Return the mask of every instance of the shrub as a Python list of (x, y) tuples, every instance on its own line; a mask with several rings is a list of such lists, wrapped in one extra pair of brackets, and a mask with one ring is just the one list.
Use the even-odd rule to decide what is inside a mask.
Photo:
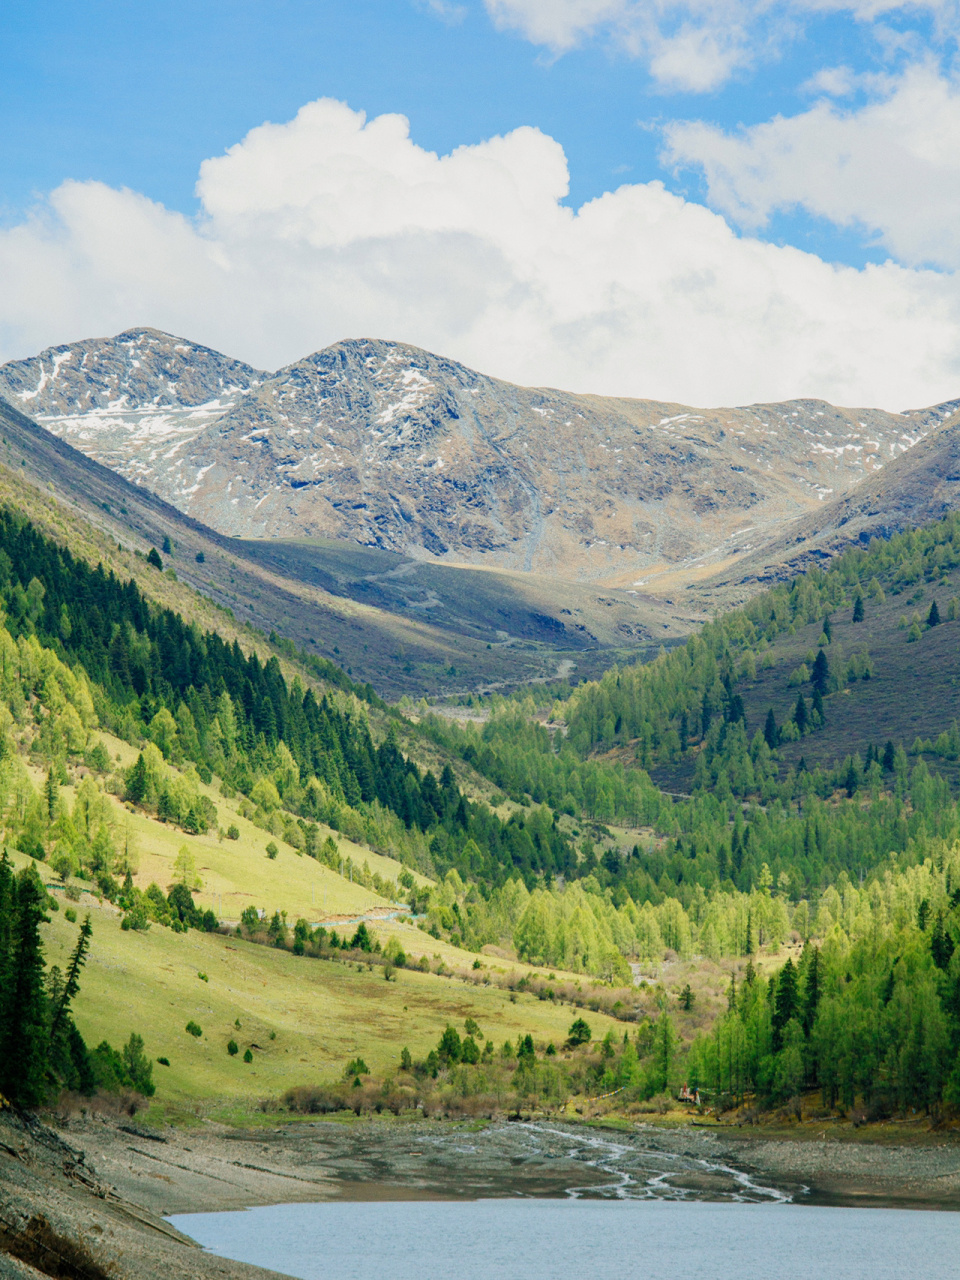
[(282, 1097), (282, 1103), (291, 1111), (303, 1114), (323, 1114), (346, 1109), (346, 1104), (331, 1091), (312, 1086), (302, 1086), (289, 1089)]
[(136, 1033), (131, 1033), (128, 1041), (123, 1050), (122, 1055), (128, 1078), (133, 1088), (147, 1097), (153, 1096), (156, 1088), (152, 1080), (152, 1063), (145, 1055), (143, 1038)]
[(581, 1045), (590, 1041), (592, 1037), (590, 1027), (582, 1017), (576, 1019), (569, 1029), (567, 1042), (572, 1048)]
[(238, 828), (235, 824), (231, 824), (226, 831), (226, 838), (232, 841), (235, 841), (239, 839), (240, 833)]
[(75, 923), (77, 919), (77, 914), (75, 909), (69, 906), (65, 911), (65, 919), (71, 923)]
[(267, 844), (266, 849), (267, 856), (272, 860), (277, 858), (279, 851), (277, 844), (273, 841), (272, 841)]
[(197, 1038), (201, 1037), (203, 1033), (201, 1027), (194, 1020), (189, 1020), (185, 1028), (186, 1032)]

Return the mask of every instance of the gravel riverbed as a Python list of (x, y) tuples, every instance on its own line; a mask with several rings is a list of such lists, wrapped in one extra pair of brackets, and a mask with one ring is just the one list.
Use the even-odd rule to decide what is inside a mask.
[[(206, 1255), (164, 1220), (168, 1215), (298, 1201), (402, 1199), (465, 1199), (518, 1196), (641, 1199), (681, 1199), (960, 1209), (960, 1142), (953, 1135), (813, 1132), (793, 1135), (730, 1127), (639, 1125), (605, 1128), (547, 1120), (474, 1126), (422, 1120), (322, 1120), (243, 1130), (207, 1123), (188, 1129), (151, 1129), (133, 1120), (75, 1118), (53, 1127), (0, 1111), (0, 1278), (65, 1274), (95, 1280), (263, 1277), (273, 1273)], [(68, 1272), (62, 1261), (73, 1249), (77, 1255)]]

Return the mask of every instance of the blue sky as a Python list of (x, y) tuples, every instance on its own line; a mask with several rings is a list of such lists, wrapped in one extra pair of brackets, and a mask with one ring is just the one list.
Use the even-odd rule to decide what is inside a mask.
[[(783, 42), (780, 54), (760, 54), (758, 66), (703, 94), (658, 85), (644, 62), (603, 36), (559, 55), (510, 31), (498, 31), (480, 2), (451, 6), (452, 17), (414, 0), (351, 0), (350, 4), (298, 0), (135, 3), (73, 3), (39, 0), (30, 5), (7, 6), (0, 20), (6, 70), (0, 81), (0, 178), (4, 219), (8, 223), (66, 177), (132, 188), (185, 213), (196, 209), (194, 187), (200, 161), (223, 151), (263, 120), (286, 121), (306, 102), (329, 95), (373, 116), (396, 111), (410, 118), (412, 137), (424, 148), (444, 152), (532, 123), (561, 142), (569, 160), (572, 206), (622, 184), (660, 177), (674, 190), (701, 197), (704, 187), (696, 171), (668, 172), (658, 161), (664, 119), (704, 118), (729, 129), (804, 109), (811, 95), (800, 87), (825, 66), (845, 63), (860, 72), (882, 67), (868, 27), (845, 14), (816, 17), (797, 38)], [(857, 234), (838, 234), (823, 220), (793, 215), (779, 217), (771, 235), (846, 262), (882, 260), (883, 254)]]
[[(626, 184), (649, 203), (657, 200), (651, 182), (714, 216), (709, 234), (803, 251), (812, 280), (823, 264), (848, 266), (875, 308), (867, 264), (885, 270), (892, 325), (915, 313), (953, 323), (952, 277), (960, 262), (960, 242), (951, 215), (960, 186), (951, 147), (955, 102), (956, 13), (938, 0), (906, 10), (880, 1), (766, 3), (749, 0), (665, 0), (655, 10), (634, 0), (314, 0), (101, 3), (37, 1), (0, 10), (0, 218), (10, 282), (44, 281), (46, 312), (14, 296), (0, 313), (0, 354), (24, 354), (39, 341), (81, 336), (71, 325), (191, 319), (190, 308), (115, 260), (89, 266), (96, 251), (85, 238), (124, 216), (111, 191), (142, 195), (165, 212), (168, 233), (178, 236), (172, 215), (183, 214), (207, 250), (216, 241), (236, 272), (239, 247), (219, 225), (195, 190), (201, 165), (235, 147), (267, 120), (282, 127), (316, 99), (338, 99), (370, 121), (395, 112), (409, 119), (409, 143), (396, 146), (416, 167), (420, 151), (443, 156), (529, 125), (563, 148), (570, 190), (549, 200), (573, 210)], [(446, 340), (448, 349), (520, 377), (494, 343), (467, 339), (471, 321), (459, 315), (444, 327), (436, 317), (452, 300), (432, 296), (404, 307), (392, 296), (361, 315), (341, 310), (343, 324), (399, 323), (409, 341)], [(410, 225), (370, 229), (364, 252), (390, 234), (402, 237), (396, 261), (407, 261), (411, 234), (452, 235), (483, 241), (499, 262), (520, 249), (505, 247), (502, 205), (490, 210), (490, 232), (467, 217), (437, 229), (427, 211)], [(519, 267), (524, 296), (555, 297), (532, 346), (542, 352), (588, 318), (570, 304), (570, 277), (529, 281)], [(891, 350), (917, 350), (917, 364), (902, 388), (933, 393), (960, 376), (949, 345), (925, 356), (919, 328)], [(222, 319), (197, 308), (195, 327), (265, 360), (294, 354), (296, 324), (275, 348), (253, 333), (238, 342), (225, 318), (237, 303), (224, 295)], [(841, 389), (851, 370), (822, 374), (826, 337), (799, 368), (777, 367), (782, 389)], [(768, 256), (756, 270), (774, 281), (746, 307), (753, 318), (793, 283), (790, 257)], [(587, 388), (640, 390), (657, 361), (651, 355), (631, 378), (611, 378), (599, 357), (575, 379)], [(612, 308), (626, 307), (612, 266), (604, 301), (589, 302), (590, 341), (599, 345)], [(632, 341), (659, 342), (657, 320), (670, 293), (636, 302), (647, 314), (632, 327)], [(530, 357), (529, 378), (570, 367), (559, 346), (556, 358)], [(681, 394), (683, 370), (650, 387), (650, 394)], [(303, 345), (338, 335), (313, 321), (302, 326)], [(245, 233), (249, 265), (263, 262), (268, 246)], [(333, 247), (304, 232), (312, 251), (343, 255), (342, 236)], [(638, 235), (649, 235), (647, 216), (625, 198)], [(648, 255), (685, 253), (674, 236), (667, 247), (647, 243)], [(296, 161), (283, 175), (252, 179), (296, 186)], [(544, 186), (522, 200), (544, 200), (544, 218), (554, 218)], [(271, 254), (290, 237), (275, 227), (268, 234)], [(690, 377), (689, 392), (709, 393), (711, 381)], [(732, 261), (697, 269), (719, 279)], [(318, 133), (309, 141), (303, 128), (304, 157), (315, 155)], [(624, 252), (631, 253), (631, 232), (620, 218)], [(388, 257), (376, 269), (385, 280), (396, 265)], [(668, 217), (680, 228), (685, 214), (674, 204)], [(851, 332), (847, 317), (823, 318)], [(86, 312), (80, 301), (84, 288), (94, 292)], [(766, 380), (747, 373), (744, 390)], [(703, 312), (721, 323), (715, 301)]]

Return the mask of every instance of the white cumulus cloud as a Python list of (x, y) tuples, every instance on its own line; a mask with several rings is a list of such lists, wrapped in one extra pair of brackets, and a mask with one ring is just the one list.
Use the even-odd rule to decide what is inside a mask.
[(736, 403), (800, 395), (901, 408), (960, 394), (960, 285), (953, 275), (889, 264), (859, 270), (827, 264), (812, 255), (737, 235), (720, 214), (671, 194), (659, 183), (625, 185), (573, 211), (562, 203), (569, 187), (565, 156), (556, 141), (529, 127), (439, 156), (415, 145), (404, 118), (389, 114), (372, 120), (332, 100), (307, 105), (289, 123), (261, 125), (223, 156), (204, 162), (198, 184), (202, 212), (190, 220), (138, 195), (93, 183), (64, 183), (28, 221), (0, 232), (0, 359), (27, 354), (49, 344), (150, 323), (271, 369), (344, 337), (384, 337), (415, 343), (516, 382), (705, 404)]
[[(676, 166), (695, 165), (702, 169), (707, 181), (709, 203), (746, 228), (757, 231), (775, 211), (800, 207), (844, 227), (864, 227), (901, 262), (960, 268), (960, 87), (927, 62), (910, 68), (878, 99), (856, 109), (843, 109), (823, 99), (798, 116), (777, 118), (732, 134), (699, 122), (674, 123), (666, 128), (666, 161)], [(816, 82), (824, 91), (849, 92), (853, 84), (838, 72)]]

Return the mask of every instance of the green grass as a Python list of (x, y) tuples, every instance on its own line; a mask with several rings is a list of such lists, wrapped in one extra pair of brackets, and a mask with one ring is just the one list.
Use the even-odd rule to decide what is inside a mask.
[[(252, 1099), (277, 1096), (292, 1085), (337, 1080), (351, 1057), (362, 1056), (377, 1076), (396, 1068), (404, 1045), (417, 1057), (425, 1056), (449, 1022), (462, 1028), (466, 1017), (473, 1017), (496, 1045), (529, 1031), (537, 1041), (562, 1041), (578, 1011), (518, 993), (513, 1003), (505, 991), (407, 970), (397, 971), (396, 981), (385, 982), (382, 968), (304, 958), (234, 938), (191, 931), (179, 935), (154, 924), (146, 933), (122, 932), (119, 914), (109, 904), (83, 903), (92, 910), (93, 941), (74, 1010), (78, 1027), (91, 1047), (105, 1038), (117, 1047), (135, 1030), (143, 1034), (150, 1057), (168, 1057), (171, 1066), (154, 1065), (158, 1107), (174, 1109), (215, 1102), (246, 1107)], [(79, 927), (67, 921), (61, 906), (44, 928), (48, 962), (64, 965)], [(595, 1037), (618, 1025), (602, 1014), (588, 1014)], [(204, 1030), (199, 1040), (184, 1030), (190, 1019)], [(241, 1054), (230, 1058), (226, 1043), (236, 1038)], [(255, 1060), (247, 1066), (241, 1057), (250, 1046)]]

